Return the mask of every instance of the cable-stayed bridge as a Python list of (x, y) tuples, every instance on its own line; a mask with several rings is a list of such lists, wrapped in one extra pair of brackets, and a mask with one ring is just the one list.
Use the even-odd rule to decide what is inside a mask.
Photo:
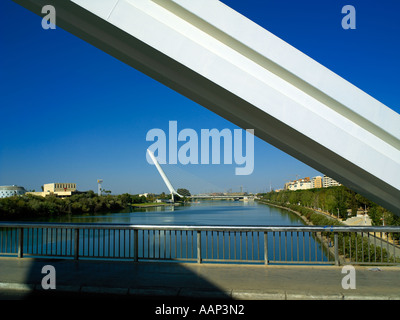
[(159, 173), (167, 187), (171, 195), (172, 202), (174, 202), (174, 196), (176, 195), (182, 198), (184, 197), (178, 193), (174, 188), (166, 175), (158, 162), (154, 154), (151, 150), (147, 149), (147, 152), (157, 169)]

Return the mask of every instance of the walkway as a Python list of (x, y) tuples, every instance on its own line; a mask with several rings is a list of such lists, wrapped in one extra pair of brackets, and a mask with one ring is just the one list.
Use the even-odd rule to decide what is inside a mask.
[(184, 299), (199, 298), (251, 300), (264, 299), (284, 300), (307, 299), (334, 299), (338, 300), (357, 299), (393, 299), (400, 300), (400, 266), (392, 267), (356, 267), (356, 289), (343, 290), (341, 283), (345, 274), (341, 273), (343, 267), (327, 266), (284, 266), (195, 264), (185, 263), (165, 263), (145, 262), (135, 263), (129, 262), (68, 260), (0, 258), (0, 298), (6, 293), (17, 291), (29, 298), (43, 291), (41, 284), (42, 278), (46, 275), (41, 273), (42, 267), (46, 265), (54, 265), (56, 272), (56, 288), (53, 292), (69, 293), (79, 296), (90, 293), (114, 295), (127, 298), (159, 298)]
[(372, 225), (372, 221), (371, 218), (366, 215), (367, 216), (357, 216), (346, 219), (348, 220), (342, 221), (342, 222), (347, 225), (352, 226), (370, 226)]

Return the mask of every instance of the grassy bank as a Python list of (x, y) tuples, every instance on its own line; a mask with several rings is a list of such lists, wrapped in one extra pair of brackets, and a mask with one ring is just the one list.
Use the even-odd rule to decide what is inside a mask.
[(259, 202), (288, 210), (296, 214), (302, 218), (307, 224), (314, 225), (344, 225), (343, 223), (333, 218), (327, 216), (321, 213), (318, 213), (311, 209), (307, 208), (297, 205), (291, 204), (287, 204), (275, 202), (263, 200), (259, 200)]

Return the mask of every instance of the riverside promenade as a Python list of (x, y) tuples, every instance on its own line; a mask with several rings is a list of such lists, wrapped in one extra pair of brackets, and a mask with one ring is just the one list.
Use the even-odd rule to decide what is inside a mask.
[[(53, 259), (13, 258), (0, 258), (0, 299), (30, 299), (44, 295), (57, 297), (57, 294), (74, 298), (94, 297), (99, 298), (111, 296), (126, 299), (215, 299), (244, 300), (391, 300), (400, 300), (400, 266), (383, 267), (365, 266), (355, 266), (356, 274), (356, 289), (346, 289), (342, 288), (342, 280), (348, 273), (342, 273), (342, 266), (303, 266), (204, 264), (189, 263), (151, 262), (94, 261)], [(42, 272), (42, 268), (47, 265), (53, 266), (56, 272), (56, 289), (43, 290), (41, 281), (47, 274)]]

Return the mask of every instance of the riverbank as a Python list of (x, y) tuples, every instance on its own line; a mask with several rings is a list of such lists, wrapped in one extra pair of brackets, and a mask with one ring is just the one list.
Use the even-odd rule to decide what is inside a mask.
[[(360, 216), (364, 213), (367, 213), (372, 225), (389, 225), (393, 226), (400, 225), (400, 217), (371, 201), (361, 195), (356, 193), (344, 186), (335, 186), (337, 187), (319, 188), (300, 190), (282, 190), (278, 192), (271, 191), (267, 193), (257, 194), (261, 199), (276, 204), (280, 204), (292, 206), (294, 204), (320, 212), (332, 217), (341, 219), (347, 225), (346, 219)], [(363, 225), (367, 224), (364, 221)]]
[[(336, 221), (335, 225), (340, 224), (338, 225), (357, 226), (371, 226), (372, 224), (372, 219), (367, 215), (357, 216), (349, 218), (345, 220), (339, 219), (334, 215), (331, 214), (327, 212), (324, 212), (320, 210), (307, 208), (305, 207), (301, 207), (308, 210), (312, 210), (315, 214), (319, 214), (329, 219), (335, 220)], [(301, 218), (308, 224), (313, 225), (313, 223), (305, 218), (300, 212), (293, 210), (289, 207), (287, 207), (273, 203), (263, 200), (257, 200), (260, 202), (269, 205), (287, 210), (292, 212), (299, 216)]]
[(313, 210), (311, 209), (296, 205), (284, 206), (281, 204), (277, 204), (270, 201), (263, 200), (261, 199), (256, 200), (261, 203), (279, 208), (289, 211), (295, 214), (301, 218), (307, 225), (346, 225), (342, 221), (338, 221), (336, 218), (318, 211)]
[[(387, 248), (382, 248), (383, 241), (387, 245), (395, 246), (398, 250), (398, 238), (388, 238), (388, 234), (382, 233), (378, 235), (374, 232), (370, 233), (358, 234), (351, 244), (346, 242), (344, 245), (344, 234), (340, 233), (339, 236), (339, 243), (338, 249), (340, 257), (340, 264), (348, 262), (352, 251), (357, 253), (357, 243), (366, 248), (370, 248), (371, 251), (365, 250), (364, 255), (369, 255), (372, 253), (376, 255), (378, 249), (384, 257), (385, 261), (390, 254)], [(336, 217), (322, 212), (296, 205), (291, 205), (285, 206), (281, 204), (278, 204), (263, 200), (258, 200), (260, 203), (290, 211), (300, 217), (307, 225), (333, 226), (331, 225), (340, 226), (347, 226), (350, 225), (343, 222), (344, 221), (339, 221)], [(316, 236), (328, 252), (332, 255), (334, 255), (333, 236), (332, 234), (328, 235), (323, 235), (319, 233)], [(381, 242), (381, 246), (375, 245), (370, 245), (369, 240), (369, 236)], [(394, 254), (392, 258), (398, 260), (400, 255)], [(343, 245), (348, 246), (343, 250)]]

